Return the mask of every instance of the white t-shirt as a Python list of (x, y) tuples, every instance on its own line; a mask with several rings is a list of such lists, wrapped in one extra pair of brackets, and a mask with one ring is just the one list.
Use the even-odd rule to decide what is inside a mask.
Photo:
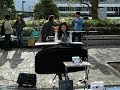
[(10, 24), (8, 20), (6, 20), (4, 24), (5, 34), (12, 34), (13, 32), (12, 26)]

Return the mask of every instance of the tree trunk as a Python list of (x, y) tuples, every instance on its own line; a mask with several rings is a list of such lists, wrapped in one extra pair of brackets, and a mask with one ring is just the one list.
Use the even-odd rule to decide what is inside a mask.
[(92, 19), (98, 19), (98, 8), (99, 0), (90, 0), (91, 5), (91, 9)]

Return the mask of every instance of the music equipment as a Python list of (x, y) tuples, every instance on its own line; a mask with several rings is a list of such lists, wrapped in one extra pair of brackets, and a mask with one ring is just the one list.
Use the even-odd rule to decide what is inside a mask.
[[(82, 57), (83, 62), (88, 56), (87, 55), (87, 50), (81, 48), (65, 47), (52, 47), (50, 48), (43, 49), (36, 54), (35, 59), (35, 72), (39, 74), (54, 74), (65, 73), (65, 67), (63, 63), (65, 61), (72, 61), (72, 56), (77, 56)], [(72, 72), (84, 70), (86, 69), (83, 67), (79, 68), (70, 68), (69, 67), (68, 72)]]
[(18, 87), (36, 87), (36, 74), (22, 73), (20, 73), (18, 77), (17, 82), (19, 84)]
[(73, 80), (59, 80), (59, 90), (73, 90)]

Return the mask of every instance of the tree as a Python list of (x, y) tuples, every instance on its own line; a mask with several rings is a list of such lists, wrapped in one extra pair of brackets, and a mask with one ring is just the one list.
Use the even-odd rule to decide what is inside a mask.
[(49, 15), (55, 15), (56, 18), (59, 18), (60, 13), (59, 15), (59, 10), (56, 4), (55, 5), (53, 0), (40, 0), (35, 6), (34, 12), (35, 18), (35, 19), (39, 19), (43, 18), (48, 19)]
[(79, 4), (84, 4), (88, 6), (90, 10), (91, 16), (92, 14), (92, 19), (98, 19), (98, 8), (99, 0), (89, 0), (91, 5), (90, 7), (88, 3), (84, 3), (83, 0), (69, 0), (71, 2), (78, 2), (79, 1), (81, 3)]
[(4, 19), (4, 16), (7, 14), (11, 15), (11, 18), (14, 19), (16, 14), (15, 6), (13, 0), (0, 0), (0, 12), (1, 16), (0, 14), (0, 19)]
[(98, 19), (98, 6), (99, 0), (90, 0), (91, 5), (91, 9), (92, 19)]

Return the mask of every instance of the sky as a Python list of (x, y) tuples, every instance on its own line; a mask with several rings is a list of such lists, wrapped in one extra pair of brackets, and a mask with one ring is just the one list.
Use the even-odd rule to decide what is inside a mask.
[(18, 11), (22, 11), (22, 1), (25, 1), (24, 6), (24, 10), (27, 11), (31, 11), (33, 7), (38, 0), (14, 0), (16, 9)]

